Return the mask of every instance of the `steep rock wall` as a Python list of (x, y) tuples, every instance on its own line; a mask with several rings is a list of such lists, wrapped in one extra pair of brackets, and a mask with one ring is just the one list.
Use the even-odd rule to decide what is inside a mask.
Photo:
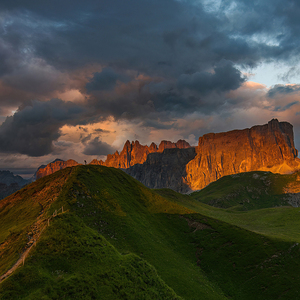
[(183, 149), (192, 147), (187, 142), (183, 140), (179, 140), (179, 141), (175, 143), (168, 141), (162, 141), (158, 147), (154, 142), (150, 146), (142, 145), (137, 141), (131, 143), (127, 140), (121, 152), (116, 151), (113, 155), (108, 154), (105, 162), (96, 160), (92, 160), (90, 164), (105, 165), (103, 166), (112, 167), (126, 169), (136, 164), (141, 164), (145, 162), (149, 153), (163, 152), (165, 149), (174, 148), (178, 148)]
[[(158, 147), (154, 142), (149, 146), (145, 145), (141, 145), (138, 140), (134, 142), (127, 141), (124, 146), (122, 151), (120, 153), (117, 151), (113, 154), (108, 154), (105, 162), (95, 159), (90, 162), (90, 164), (101, 165), (105, 166), (125, 169), (136, 164), (140, 164), (146, 161), (148, 154), (152, 153), (161, 152), (165, 149), (172, 148), (190, 148), (190, 144), (183, 140), (179, 140), (179, 141), (175, 143), (168, 141), (162, 141)], [(49, 165), (39, 167), (35, 175), (35, 178), (38, 179), (51, 174), (59, 170), (64, 168), (78, 165), (78, 163), (72, 159), (65, 161), (58, 159), (53, 162), (48, 164)]]
[(201, 189), (210, 183), (226, 175), (258, 170), (263, 170), (274, 171), (280, 173), (287, 173), (296, 170), (299, 166), (298, 152), (294, 145), (293, 126), (286, 122), (279, 122), (276, 118), (266, 124), (259, 126), (255, 126), (249, 129), (239, 130), (235, 130), (227, 132), (214, 134), (214, 133), (207, 134), (199, 138), (199, 142), (196, 148), (197, 156), (186, 165), (186, 176), (183, 181), (193, 190)]
[(182, 180), (186, 175), (186, 164), (190, 161), (196, 156), (196, 152), (194, 147), (189, 147), (191, 148), (179, 149), (180, 148), (165, 149), (162, 153), (158, 152), (149, 154), (146, 161), (142, 164), (136, 164), (125, 170), (125, 172), (141, 182), (145, 185), (151, 188), (169, 188), (182, 193), (186, 193), (190, 190), (189, 186)]

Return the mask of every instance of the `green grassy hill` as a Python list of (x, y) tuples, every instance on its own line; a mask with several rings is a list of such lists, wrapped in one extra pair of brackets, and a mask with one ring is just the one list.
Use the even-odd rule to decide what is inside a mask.
[(242, 173), (223, 177), (217, 181), (212, 183), (205, 188), (197, 192), (191, 194), (192, 198), (206, 204), (221, 208), (244, 211), (271, 207), (291, 205), (289, 203), (290, 198), (286, 194), (285, 190), (290, 188), (292, 191), (296, 188), (290, 184), (297, 183), (296, 186), (299, 190), (300, 185), (297, 181), (298, 173), (288, 175), (274, 174), (270, 172), (262, 172), (256, 171), (254, 172)]
[[(248, 212), (230, 211), (212, 207), (202, 203), (186, 195), (181, 195), (169, 190), (150, 190), (120, 170), (98, 166), (88, 165), (65, 169), (39, 180), (13, 195), (0, 202), (0, 250), (2, 263), (0, 276), (16, 262), (20, 254), (30, 247), (30, 240), (37, 240), (25, 261), (25, 265), (20, 267), (0, 284), (0, 299), (254, 299), (300, 299), (298, 289), (300, 278), (298, 274), (300, 259), (300, 251), (296, 234), (284, 236), (268, 234), (268, 224), (264, 227), (261, 220), (261, 232), (251, 229), (254, 217), (249, 213), (259, 213), (265, 210), (253, 210)], [(286, 210), (277, 207), (277, 223), (283, 227), (287, 226), (285, 220)], [(299, 228), (300, 222), (294, 219), (295, 234)], [(243, 225), (244, 218), (238, 216), (248, 216), (248, 221)], [(53, 218), (53, 213), (59, 211), (58, 215)], [(234, 215), (233, 221), (227, 216)], [(299, 210), (291, 207), (295, 212)]]

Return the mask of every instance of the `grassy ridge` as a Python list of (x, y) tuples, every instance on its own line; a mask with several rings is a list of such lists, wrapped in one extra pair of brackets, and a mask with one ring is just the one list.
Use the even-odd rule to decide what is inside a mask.
[(200, 294), (202, 299), (225, 299), (218, 287), (209, 281), (202, 270), (197, 267), (194, 248), (190, 246), (185, 231), (189, 230), (186, 221), (179, 218), (179, 214), (193, 213), (193, 211), (170, 201), (157, 194), (120, 170), (105, 167), (89, 166), (86, 172), (83, 166), (78, 169), (76, 177), (68, 188), (66, 199), (74, 199), (69, 202), (72, 210), (89, 226), (97, 230), (108, 239), (122, 253), (134, 253), (144, 258), (157, 269), (159, 276), (179, 295), (187, 299), (199, 299), (194, 296)]
[[(200, 299), (296, 299), (300, 299), (298, 288), (300, 280), (298, 273), (300, 258), (300, 248), (295, 242), (299, 225), (295, 213), (293, 221), (294, 231), (286, 235), (282, 239), (273, 228), (273, 235), (269, 232), (269, 237), (254, 233), (251, 228), (258, 226), (266, 236), (271, 229), (267, 222), (274, 223), (276, 217), (278, 228), (282, 225), (282, 230), (289, 226), (286, 212), (297, 211), (292, 208), (278, 208), (254, 210), (245, 212), (215, 208), (195, 200), (189, 196), (179, 194), (169, 190), (150, 190), (120, 170), (98, 166), (77, 166), (72, 172), (63, 186), (58, 196), (45, 213), (45, 218), (63, 206), (66, 213), (55, 217), (43, 234), (34, 251), (23, 267), (0, 285), (0, 299), (109, 299)], [(265, 225), (263, 215), (269, 216)], [(62, 171), (55, 173), (60, 177)]]
[[(145, 270), (141, 274), (149, 274), (151, 281), (162, 283), (161, 277), (168, 285), (164, 283), (163, 287), (169, 291), (170, 283), (184, 294), (190, 295), (185, 299), (193, 299), (195, 294), (202, 295), (200, 299), (226, 299), (218, 288), (207, 280), (206, 276), (196, 265), (193, 251), (186, 245), (185, 252), (175, 252), (170, 248), (170, 238), (162, 245), (157, 241), (166, 239), (164, 226), (152, 212), (168, 209), (172, 213), (188, 213), (192, 211), (171, 202), (152, 192), (121, 171), (103, 167), (80, 167), (74, 169), (56, 201), (52, 204), (47, 214), (49, 216), (57, 209), (64, 205), (65, 215), (73, 215), (84, 223), (86, 227), (95, 232), (103, 239), (108, 239), (110, 243), (118, 245), (115, 235), (121, 236), (123, 228), (126, 237), (118, 249), (123, 257), (135, 257), (143, 262), (146, 253), (150, 253), (158, 262), (155, 266), (159, 274)], [(42, 265), (44, 260), (48, 260), (48, 253), (40, 251), (46, 247), (54, 248), (62, 243), (64, 249), (70, 248), (71, 244), (63, 242), (59, 237), (65, 235), (56, 228), (52, 238), (47, 239), (47, 245), (41, 243), (53, 225), (50, 222), (49, 230), (43, 233), (42, 238), (31, 258), (24, 264), (33, 270), (44, 270), (26, 276), (27, 272), (25, 268), (21, 268), (8, 279), (3, 282), (0, 294), (3, 299), (19, 299), (28, 290), (27, 299), (42, 299), (40, 295), (44, 295), (46, 299), (57, 299), (55, 295), (63, 295), (67, 299), (74, 298), (74, 295), (64, 294), (65, 282), (54, 291), (48, 288), (54, 284), (48, 271)], [(118, 266), (118, 262), (115, 258), (110, 260), (110, 267), (116, 270), (105, 283), (98, 280), (92, 281), (92, 285), (107, 285), (108, 295), (112, 299), (177, 299), (175, 292), (163, 294), (160, 286), (156, 284), (150, 288), (154, 290), (152, 294), (146, 289), (141, 290), (141, 295), (137, 295), (133, 287), (143, 281), (142, 277), (136, 282), (129, 284), (130, 288), (125, 294), (119, 295), (113, 287), (114, 283), (122, 289), (124, 276), (131, 278), (135, 272), (134, 262), (129, 260), (129, 269), (123, 277), (118, 275), (122, 270), (111, 264), (114, 260)], [(102, 299), (97, 290), (94, 295), (78, 296), (79, 299)], [(80, 293), (76, 288), (78, 281), (71, 281), (67, 289), (73, 289), (75, 294)], [(61, 269), (66, 258), (63, 253), (58, 253), (58, 265), (62, 264)], [(77, 269), (69, 270), (71, 278), (82, 268), (76, 264)], [(137, 228), (136, 232), (127, 232), (123, 227), (126, 222), (126, 227)], [(72, 237), (79, 241), (84, 237), (76, 231)], [(36, 265), (30, 266), (40, 252), (41, 258)], [(136, 247), (131, 240), (142, 247), (136, 251), (130, 251)], [(175, 238), (171, 227), (167, 231)], [(25, 272), (23, 277), (18, 277), (19, 272)], [(20, 288), (17, 295), (13, 291), (17, 289), (16, 285)], [(78, 248), (73, 254), (75, 261), (77, 254)], [(187, 227), (186, 222), (182, 222), (180, 226)], [(156, 237), (162, 229), (161, 237)], [(80, 286), (84, 286), (88, 283), (84, 281)], [(85, 264), (84, 270), (90, 270)], [(91, 278), (95, 272), (91, 269)], [(66, 224), (60, 226), (68, 226), (69, 219)], [(188, 258), (183, 257), (188, 252)], [(50, 262), (55, 258), (50, 256)], [(123, 240), (118, 238), (118, 243)], [(153, 233), (149, 233), (153, 227)], [(151, 263), (151, 259), (145, 259)], [(147, 264), (152, 271), (154, 269)], [(103, 265), (97, 265), (101, 269)], [(169, 262), (164, 264), (164, 260)]]
[(1, 299), (29, 299), (119, 299), (181, 299), (159, 277), (153, 267), (144, 260), (133, 254), (121, 255), (103, 236), (86, 226), (75, 214), (67, 213), (53, 219), (50, 227), (46, 230), (33, 253), (26, 263), (24, 267), (19, 269), (15, 274), (3, 282), (1, 286)]
[[(173, 288), (177, 294), (187, 299), (214, 299), (214, 297), (225, 297), (221, 294), (236, 299), (253, 299), (254, 295), (260, 299), (276, 299), (272, 290), (281, 295), (282, 299), (289, 299), (290, 295), (285, 298), (284, 292), (287, 287), (291, 288), (293, 296), (297, 299), (296, 288), (292, 286), (290, 282), (280, 284), (273, 282), (272, 271), (266, 273), (265, 280), (262, 280), (261, 271), (257, 266), (262, 265), (273, 256), (290, 249), (296, 243), (268, 239), (252, 233), (200, 215), (193, 215), (205, 221), (200, 222), (206, 224), (213, 229), (196, 230), (189, 226), (185, 218), (189, 218), (197, 205), (194, 200), (170, 191), (165, 191), (164, 197), (146, 188), (119, 170), (107, 169), (100, 169), (106, 176), (102, 176), (97, 168), (90, 168), (89, 172), (78, 172), (77, 185), (81, 184), (81, 190), (78, 185), (73, 191), (80, 191), (76, 198), (76, 204), (74, 208), (84, 221), (104, 235), (123, 253), (135, 253), (143, 257), (156, 267), (157, 271), (167, 284)], [(234, 248), (226, 248), (225, 253), (219, 250), (223, 244), (233, 243), (244, 252), (241, 259), (237, 254), (236, 261), (240, 264), (242, 260), (247, 268), (236, 269), (230, 285), (224, 283), (224, 279), (233, 272), (233, 263), (227, 264), (228, 256), (235, 257)], [(279, 283), (284, 274), (291, 272), (298, 283), (300, 278), (296, 275), (297, 265), (291, 257), (281, 256), (288, 260), (287, 267), (281, 266), (275, 271), (279, 273)], [(93, 205), (90, 199), (97, 199), (98, 194), (103, 203), (116, 203), (109, 207), (103, 208), (98, 212), (94, 209), (99, 200)], [(207, 264), (198, 266), (198, 252), (205, 244), (208, 251), (203, 251), (202, 255), (207, 255), (205, 260)], [(166, 201), (166, 193), (172, 194), (177, 199), (170, 201)], [(265, 293), (261, 294), (261, 281), (265, 288)], [(202, 208), (210, 209), (206, 205), (202, 204)], [(210, 213), (223, 210), (215, 209)], [(299, 252), (299, 248), (295, 247), (294, 251)], [(215, 273), (220, 274), (216, 277), (211, 275)], [(271, 268), (276, 267), (276, 260)], [(300, 257), (296, 255), (296, 262)], [(206, 241), (202, 243), (205, 235)], [(105, 189), (99, 189), (100, 185)], [(209, 283), (206, 276), (210, 279)], [(221, 270), (217, 269), (222, 266)], [(197, 238), (200, 234), (201, 238)]]
[(226, 211), (219, 209), (212, 209), (209, 207), (199, 209), (203, 215), (209, 216), (246, 229), (269, 237), (274, 239), (278, 239), (286, 241), (300, 242), (300, 209), (291, 207), (282, 207), (263, 209), (251, 211), (243, 213)]
[(197, 245), (197, 254), (199, 266), (203, 269), (210, 280), (218, 283), (218, 284), (230, 299), (241, 299), (246, 300), (259, 299), (263, 300), (268, 299), (300, 299), (300, 293), (298, 286), (300, 279), (299, 269), (300, 265), (300, 248), (298, 243), (286, 242), (270, 239), (243, 229), (206, 217), (198, 215), (190, 215), (194, 222), (205, 222), (205, 224), (211, 226), (211, 229), (205, 230), (199, 230), (193, 233), (194, 244)]
[(35, 223), (37, 219), (40, 215), (60, 193), (63, 185), (70, 173), (70, 169), (47, 176), (44, 180), (35, 182), (18, 191), (14, 194), (0, 201), (0, 273), (1, 275), (10, 268), (11, 268), (25, 248), (28, 241), (28, 234), (31, 230), (31, 226)]
[(256, 171), (254, 172), (242, 173), (223, 177), (217, 181), (212, 183), (200, 191), (191, 194), (192, 198), (206, 204), (217, 207), (234, 210), (244, 211), (279, 206), (288, 206), (287, 198), (284, 192), (284, 188), (290, 183), (295, 181), (297, 177), (297, 174), (286, 175), (274, 174), (270, 172), (260, 172)]
[[(271, 238), (300, 243), (300, 208), (288, 206), (283, 206), (273, 207), (279, 205), (278, 199), (286, 201), (287, 196), (284, 189), (288, 186), (299, 189), (298, 173), (287, 175), (273, 174), (269, 172), (250, 172), (248, 173), (242, 173), (237, 175), (224, 177), (213, 183), (199, 192), (195, 192), (190, 195), (183, 195), (167, 189), (154, 190), (157, 193), (173, 202), (186, 207), (209, 217), (215, 218), (236, 226), (267, 236)], [(237, 206), (233, 206), (226, 209), (222, 209), (209, 205), (205, 204), (208, 196), (220, 199), (230, 198), (237, 203), (239, 197), (233, 192), (242, 186), (244, 192), (248, 186), (248, 198), (252, 208), (245, 211), (237, 209)], [(267, 181), (268, 191), (269, 195), (265, 193), (266, 186), (263, 181)], [(257, 173), (259, 176), (252, 177)], [(286, 205), (285, 201), (281, 204)], [(269, 208), (260, 208), (264, 206)], [(199, 197), (203, 194), (203, 198)]]

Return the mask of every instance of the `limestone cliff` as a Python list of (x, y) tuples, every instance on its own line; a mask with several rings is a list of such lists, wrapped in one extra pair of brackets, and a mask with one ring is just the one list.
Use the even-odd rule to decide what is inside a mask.
[[(159, 188), (168, 187), (180, 192), (186, 192), (190, 190), (199, 190), (223, 176), (244, 172), (261, 170), (284, 174), (300, 169), (300, 161), (297, 157), (298, 153), (294, 145), (293, 128), (291, 124), (273, 119), (268, 124), (256, 126), (249, 129), (231, 131), (220, 133), (209, 133), (199, 138), (198, 147), (191, 147), (187, 142), (180, 140), (176, 143), (162, 141), (158, 147), (153, 143), (149, 146), (141, 144), (137, 141), (131, 143), (127, 140), (122, 151), (107, 156), (106, 162), (94, 160), (90, 163), (112, 167), (126, 169), (126, 172), (151, 188)], [(76, 166), (77, 162), (70, 160), (66, 162), (57, 161), (42, 168), (36, 174), (37, 179), (69, 166)]]
[(190, 190), (189, 186), (181, 180), (186, 176), (186, 164), (190, 161), (196, 156), (196, 152), (194, 147), (188, 147), (190, 148), (180, 149), (178, 148), (166, 149), (162, 152), (153, 153), (149, 154), (146, 161), (142, 164), (136, 164), (125, 170), (125, 172), (132, 176), (141, 182), (145, 185), (152, 188), (170, 188), (174, 190), (182, 193), (186, 193)]
[(53, 162), (48, 164), (48, 165), (40, 167), (37, 171), (35, 175), (36, 179), (38, 179), (51, 174), (57, 171), (65, 168), (79, 165), (79, 163), (74, 160), (70, 159), (66, 161), (65, 161), (58, 159)]
[(142, 145), (137, 141), (131, 143), (127, 140), (121, 152), (116, 151), (113, 155), (108, 154), (105, 162), (96, 160), (93, 160), (89, 163), (92, 164), (103, 165), (108, 167), (112, 167), (126, 169), (136, 164), (141, 164), (145, 162), (149, 153), (163, 152), (165, 149), (174, 148), (178, 148), (182, 149), (192, 147), (186, 141), (180, 140), (175, 143), (168, 141), (162, 141), (158, 147), (154, 142), (150, 146)]
[(297, 158), (298, 152), (294, 146), (293, 127), (291, 124), (273, 119), (267, 124), (259, 126), (255, 126), (249, 129), (228, 131), (228, 132), (207, 134), (199, 138), (198, 146), (193, 150), (194, 154), (186, 155), (184, 159), (178, 159), (177, 157), (184, 156), (183, 150), (177, 149), (176, 154), (166, 150), (160, 154), (155, 153), (149, 155), (145, 163), (141, 165), (130, 167), (126, 172), (134, 177), (150, 188), (171, 188), (179, 192), (186, 192), (189, 190), (198, 190), (203, 188), (212, 182), (224, 176), (244, 172), (261, 170), (284, 174), (292, 172), (298, 169), (300, 160)]
[[(138, 140), (134, 142), (127, 141), (124, 146), (122, 151), (120, 153), (117, 151), (113, 154), (109, 154), (105, 162), (101, 160), (99, 161), (95, 159), (90, 162), (90, 164), (103, 165), (108, 167), (112, 167), (125, 169), (136, 164), (140, 164), (146, 161), (147, 157), (149, 153), (157, 152), (161, 152), (165, 149), (170, 148), (190, 148), (190, 144), (183, 140), (180, 140), (175, 143), (168, 141), (162, 141), (158, 147), (154, 142), (149, 146), (145, 145), (141, 145)], [(51, 174), (59, 170), (64, 168), (78, 165), (78, 163), (72, 159), (65, 161), (58, 159), (47, 165), (40, 166), (35, 174), (35, 180)]]
[(239, 130), (235, 130), (223, 133), (213, 133), (207, 134), (199, 138), (199, 142), (196, 148), (197, 156), (187, 164), (186, 169), (187, 174), (183, 181), (193, 190), (200, 189), (223, 176), (233, 174), (258, 170), (266, 170), (284, 174), (299, 168), (299, 159), (297, 158), (298, 152), (294, 145), (293, 126), (286, 122), (279, 122), (276, 118), (266, 124), (259, 126), (255, 126), (249, 129)]
[(179, 140), (175, 143), (169, 141), (163, 140), (160, 144), (157, 152), (162, 152), (166, 149), (175, 148), (184, 149), (189, 148), (191, 147), (189, 143), (184, 140)]

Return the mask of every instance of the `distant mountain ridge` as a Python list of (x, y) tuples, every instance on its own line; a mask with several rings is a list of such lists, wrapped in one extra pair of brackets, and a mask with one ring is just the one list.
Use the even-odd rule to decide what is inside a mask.
[(0, 171), (0, 199), (2, 199), (15, 192), (27, 184), (31, 182), (31, 180), (27, 180), (18, 175), (15, 175), (11, 172), (7, 170), (3, 170), (5, 171)]
[[(252, 171), (270, 171), (275, 173), (286, 174), (298, 170), (300, 165), (300, 160), (297, 158), (298, 152), (294, 144), (293, 126), (287, 122), (280, 122), (276, 119), (272, 119), (268, 124), (254, 126), (249, 129), (240, 130), (236, 130), (220, 133), (210, 133), (200, 137), (198, 145), (195, 149), (195, 157), (190, 156), (190, 160), (184, 165), (176, 166), (182, 170), (181, 175), (177, 177), (177, 183), (170, 183), (170, 178), (174, 175), (173, 163), (166, 164), (166, 153), (161, 153), (153, 157), (153, 154), (149, 154), (145, 163), (141, 165), (136, 165), (131, 167), (126, 170), (128, 174), (139, 180), (148, 187), (153, 188), (171, 188), (179, 192), (188, 192), (192, 190), (199, 190), (223, 176)], [(162, 175), (160, 170), (163, 164), (164, 174)], [(157, 178), (161, 178), (158, 186), (157, 182)]]
[(150, 146), (145, 145), (141, 145), (137, 140), (131, 142), (127, 140), (121, 152), (116, 151), (113, 155), (107, 155), (106, 161), (99, 160), (92, 160), (90, 164), (101, 165), (109, 167), (112, 167), (126, 169), (136, 164), (141, 164), (145, 162), (149, 153), (156, 153), (158, 152), (161, 153), (166, 149), (174, 148), (183, 149), (189, 148), (191, 147), (189, 143), (183, 140), (179, 140), (175, 143), (170, 141), (162, 140), (158, 147), (153, 141)]
[(3, 170), (5, 171), (0, 171), (0, 182), (5, 184), (8, 185), (13, 184), (11, 183), (16, 183), (21, 186), (23, 186), (28, 183), (28, 180), (24, 179), (20, 176), (19, 175), (15, 175), (11, 172), (7, 170)]
[[(163, 141), (157, 146), (154, 142), (149, 146), (140, 144), (139, 141), (126, 141), (122, 151), (107, 156), (105, 161), (93, 159), (90, 164), (99, 165), (124, 169), (127, 173), (151, 188), (169, 188), (182, 193), (201, 189), (223, 176), (252, 171), (269, 171), (282, 174), (290, 173), (299, 169), (300, 161), (297, 157), (298, 152), (294, 144), (293, 126), (287, 122), (280, 122), (275, 118), (266, 124), (254, 126), (250, 128), (219, 133), (209, 133), (199, 138), (198, 146), (192, 147), (185, 140), (180, 140), (175, 143), (168, 141)], [(76, 161), (72, 160), (65, 161), (57, 160), (40, 169), (36, 172), (36, 180), (66, 167), (79, 165)]]
[[(191, 147), (189, 143), (183, 140), (179, 140), (175, 143), (168, 141), (164, 140), (157, 146), (154, 142), (149, 146), (145, 145), (141, 145), (138, 140), (130, 142), (128, 139), (124, 145), (123, 149), (120, 153), (117, 151), (113, 154), (109, 154), (105, 161), (95, 159), (90, 162), (90, 164), (95, 165), (101, 165), (105, 166), (125, 169), (133, 165), (137, 164), (141, 164), (145, 162), (149, 153), (163, 152), (165, 148), (166, 149), (173, 148), (183, 149)], [(79, 163), (74, 160), (70, 159), (66, 161), (59, 159), (57, 159), (52, 162), (46, 165), (41, 165), (37, 170), (34, 176), (36, 180), (53, 173), (57, 171), (65, 168), (79, 165)]]

